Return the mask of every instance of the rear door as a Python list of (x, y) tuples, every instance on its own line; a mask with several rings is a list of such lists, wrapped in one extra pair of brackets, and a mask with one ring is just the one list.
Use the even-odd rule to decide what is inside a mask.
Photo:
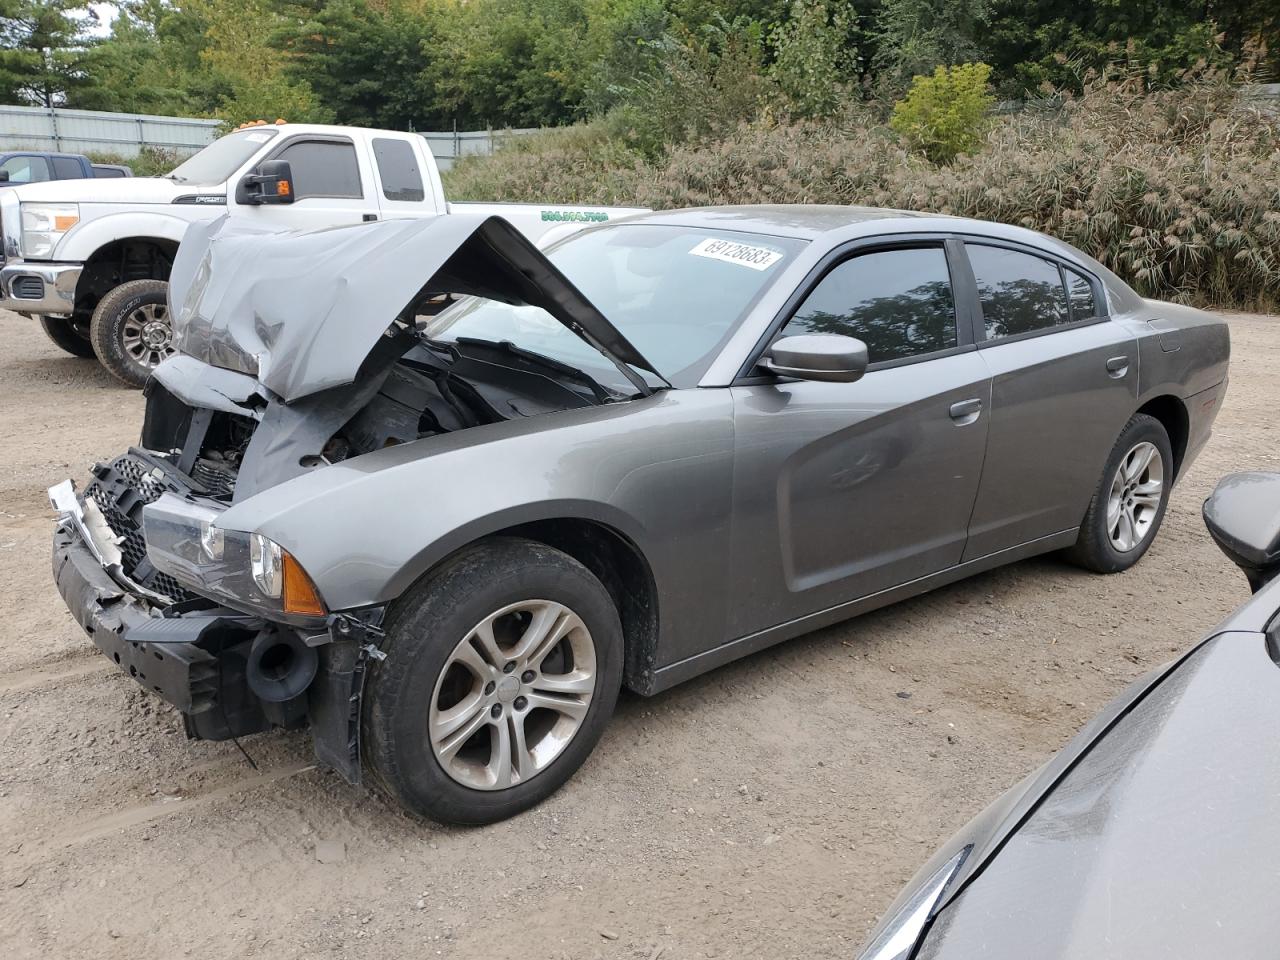
[(869, 371), (855, 383), (830, 383), (751, 376), (734, 386), (735, 466), (730, 627), (733, 636), (742, 636), (943, 570), (960, 562), (979, 481), (987, 432), (988, 373), (972, 342), (972, 304), (957, 298), (951, 263), (963, 253), (943, 238), (908, 239), (860, 245), (832, 259), (801, 292), (778, 334), (843, 333), (865, 340), (869, 350)]
[(418, 218), (441, 209), (443, 205), (432, 193), (433, 181), (423, 167), (425, 156), (425, 140), (417, 151), (409, 140), (373, 135), (370, 142), (377, 182), (378, 202), (383, 218)]
[(1136, 404), (1138, 363), (1136, 339), (1120, 325), (1109, 320), (1102, 284), (1081, 268), (1034, 248), (983, 239), (964, 243), (976, 288), (981, 320), (977, 333), (979, 352), (991, 376), (992, 394), (986, 458), (964, 557), (966, 561), (1079, 527), (1099, 479), (1109, 452)]

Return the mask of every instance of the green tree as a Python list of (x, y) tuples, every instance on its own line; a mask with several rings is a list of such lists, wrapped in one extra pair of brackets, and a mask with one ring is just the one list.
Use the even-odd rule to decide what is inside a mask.
[(205, 45), (198, 54), (203, 70), (209, 71), (211, 83), (220, 88), (215, 114), (233, 124), (258, 119), (274, 120), (280, 118), (295, 122), (326, 122), (332, 118), (332, 112), (320, 103), (307, 83), (288, 74), (289, 55), (271, 44), (271, 39), (290, 22), (272, 0), (184, 0), (183, 10), (195, 14), (205, 23)]
[(342, 124), (400, 129), (429, 129), (443, 126), (447, 122), (428, 74), (436, 45), (438, 10), (398, 0), (376, 4), (363, 0), (306, 0), (284, 7), (289, 16), (274, 37), (273, 44), (288, 54), (287, 76), (309, 87), (317, 99)]
[(48, 107), (63, 105), (95, 83), (87, 67), (93, 41), (87, 33), (88, 26), (96, 21), (98, 15), (77, 0), (0, 0), (0, 95), (8, 102), (22, 102)]
[(931, 74), (937, 66), (949, 66), (978, 60), (983, 54), (980, 37), (990, 15), (989, 0), (885, 0), (878, 14), (875, 35), (877, 46), (873, 66), (882, 87), (891, 90), (902, 90), (914, 76)]
[(826, 0), (795, 0), (788, 20), (774, 27), (770, 35), (774, 50), (774, 60), (770, 67), (770, 75), (790, 101), (794, 112), (802, 116), (822, 116), (831, 114), (849, 97), (851, 88), (857, 77), (859, 58), (852, 37), (855, 24), (844, 5)]
[(890, 125), (914, 150), (918, 150), (935, 163), (948, 164), (961, 154), (972, 152), (981, 145), (990, 121), (990, 113), (994, 100), (989, 91), (990, 67), (985, 62), (948, 67), (938, 66), (932, 76), (915, 76), (906, 97), (894, 105)]

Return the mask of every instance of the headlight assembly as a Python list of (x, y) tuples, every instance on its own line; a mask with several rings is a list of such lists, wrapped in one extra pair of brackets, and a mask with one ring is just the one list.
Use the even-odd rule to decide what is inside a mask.
[(225, 530), (216, 525), (220, 510), (167, 493), (143, 509), (143, 524), (148, 556), (155, 567), (196, 593), (225, 602), (229, 607), (287, 622), (305, 624), (324, 617), (327, 611), (314, 585), (299, 563), (282, 547), (262, 534)]
[(79, 221), (79, 205), (74, 203), (22, 203), (20, 207), (21, 237), (20, 252), (23, 257), (34, 259), (47, 259), (51, 257), (58, 243)]
[(923, 882), (910, 887), (895, 904), (894, 912), (881, 926), (878, 934), (859, 956), (859, 960), (905, 960), (912, 955), (928, 922), (933, 916), (938, 904), (973, 847), (967, 845)]

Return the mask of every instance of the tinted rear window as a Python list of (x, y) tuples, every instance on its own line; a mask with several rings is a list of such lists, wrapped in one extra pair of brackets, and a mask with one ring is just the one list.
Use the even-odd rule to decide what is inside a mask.
[(407, 141), (375, 137), (373, 141), (373, 150), (385, 198), (394, 201), (422, 201), (425, 196), (421, 174), (411, 145)]
[(988, 340), (1014, 336), (1048, 329), (1071, 321), (1062, 275), (1056, 263), (1037, 256), (1006, 248), (974, 244), (965, 244), (976, 280)]

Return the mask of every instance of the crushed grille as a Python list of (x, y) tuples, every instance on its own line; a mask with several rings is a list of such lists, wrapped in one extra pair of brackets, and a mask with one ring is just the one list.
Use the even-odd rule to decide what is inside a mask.
[(97, 506), (113, 533), (119, 538), (123, 572), (147, 588), (177, 601), (188, 599), (191, 595), (170, 576), (154, 569), (146, 559), (146, 549), (142, 526), (142, 507), (159, 499), (167, 488), (164, 479), (154, 473), (152, 467), (131, 454), (124, 454), (108, 465), (98, 463), (93, 469), (94, 480), (85, 489), (85, 496)]

